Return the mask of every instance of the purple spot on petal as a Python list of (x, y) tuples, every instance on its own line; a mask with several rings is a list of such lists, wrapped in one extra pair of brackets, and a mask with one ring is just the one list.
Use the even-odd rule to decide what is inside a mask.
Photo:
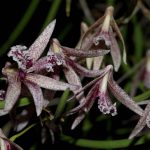
[(32, 64), (32, 59), (31, 59), (29, 55), (28, 57), (28, 51), (25, 50), (27, 49), (26, 46), (17, 45), (12, 47), (11, 48), (11, 49), (8, 54), (8, 56), (14, 58), (12, 59), (18, 63), (18, 66), (19, 68), (24, 70), (29, 68), (31, 67), (33, 63)]

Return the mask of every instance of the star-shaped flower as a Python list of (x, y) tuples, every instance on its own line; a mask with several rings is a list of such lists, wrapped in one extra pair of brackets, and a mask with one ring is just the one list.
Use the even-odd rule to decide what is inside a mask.
[[(76, 90), (77, 86), (62, 82), (48, 77), (41, 74), (40, 75), (40, 71), (44, 69), (48, 69), (48, 71), (52, 71), (52, 67), (55, 65), (60, 65), (61, 63), (58, 57), (53, 54), (51, 54), (39, 59), (39, 58), (43, 52), (51, 36), (55, 26), (55, 20), (49, 24), (39, 36), (35, 41), (28, 49), (24, 46), (19, 45), (15, 46), (12, 47), (8, 54), (8, 56), (13, 58), (13, 60), (17, 62), (19, 68), (15, 68), (13, 64), (7, 63), (1, 72), (7, 77), (8, 81), (8, 87), (6, 92), (5, 101), (5, 109), (0, 111), (0, 115), (3, 115), (8, 113), (13, 107), (19, 97), (21, 93), (21, 85), (23, 84), (28, 88), (30, 92), (33, 97), (37, 114), (39, 116), (42, 110), (43, 106), (43, 102), (44, 100), (41, 87), (42, 88), (53, 90), (65, 90), (68, 88), (72, 90)], [(31, 68), (36, 68), (32, 71)]]
[(89, 113), (89, 111), (93, 105), (96, 99), (98, 98), (98, 107), (103, 114), (110, 114), (113, 116), (117, 114), (116, 105), (116, 103), (112, 104), (111, 100), (109, 96), (109, 92), (111, 92), (118, 101), (119, 101), (134, 112), (141, 116), (142, 116), (143, 112), (143, 110), (135, 103), (131, 97), (129, 97), (127, 93), (114, 81), (112, 73), (112, 65), (108, 65), (102, 70), (105, 70), (95, 82), (92, 83), (94, 84), (93, 86), (88, 93), (84, 101), (81, 103), (75, 108), (71, 110), (68, 114), (69, 115), (78, 112), (78, 116), (73, 123), (72, 128), (73, 129), (78, 125), (85, 116), (88, 111)]
[[(121, 64), (121, 58), (120, 49), (117, 42), (115, 35), (116, 34), (117, 34), (123, 45), (123, 60), (125, 64), (126, 62), (126, 53), (124, 41), (121, 33), (113, 17), (113, 13), (114, 9), (112, 6), (108, 6), (106, 10), (104, 16), (103, 16), (99, 19), (92, 25), (89, 28), (84, 34), (81, 40), (80, 48), (83, 49), (90, 49), (94, 48), (96, 49), (100, 49), (105, 46), (103, 45), (105, 44), (106, 47), (110, 49), (110, 51), (112, 58), (114, 66), (115, 71), (119, 71), (118, 70)], [(104, 41), (104, 44), (103, 43), (102, 41)]]

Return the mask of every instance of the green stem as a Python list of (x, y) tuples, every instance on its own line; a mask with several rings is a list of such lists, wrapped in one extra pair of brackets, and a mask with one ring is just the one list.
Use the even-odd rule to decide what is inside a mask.
[(23, 130), (23, 131), (18, 133), (18, 134), (15, 135), (10, 138), (11, 141), (15, 141), (17, 138), (21, 136), (29, 130), (37, 124), (33, 124), (31, 125)]
[(53, 20), (56, 15), (60, 5), (62, 1), (60, 0), (53, 0), (53, 2), (50, 8), (44, 23), (41, 31), (47, 26), (49, 22)]
[(56, 110), (55, 114), (55, 118), (61, 117), (60, 116), (62, 113), (65, 107), (69, 94), (69, 90), (67, 88), (66, 92), (65, 90), (61, 97)]
[(150, 96), (150, 90), (147, 91), (135, 97), (134, 98), (135, 101), (137, 102), (148, 99)]
[(14, 30), (8, 38), (8, 39), (0, 48), (0, 55), (3, 55), (7, 50), (20, 35), (21, 34), (28, 23), (33, 15), (33, 14), (35, 11), (40, 1), (41, 0), (32, 0), (24, 15)]
[[(124, 148), (130, 146), (130, 144), (134, 141), (132, 140), (127, 139), (113, 140), (97, 140), (81, 139), (74, 139), (73, 137), (65, 135), (62, 135), (61, 138), (62, 141), (65, 141), (71, 144), (73, 144), (77, 146), (89, 148), (96, 149), (94, 148), (98, 149), (97, 148), (99, 149), (118, 148)], [(142, 138), (138, 140), (135, 144), (135, 145), (139, 145), (144, 143), (145, 142), (144, 138), (145, 139), (143, 136)]]

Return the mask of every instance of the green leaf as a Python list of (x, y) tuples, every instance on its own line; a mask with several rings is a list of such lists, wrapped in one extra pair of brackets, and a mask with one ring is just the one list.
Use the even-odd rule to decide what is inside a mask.
[(48, 23), (52, 21), (55, 17), (57, 13), (59, 8), (62, 1), (60, 0), (53, 0), (52, 3), (51, 7), (50, 8), (48, 14), (47, 12), (47, 16), (44, 23), (42, 28), (41, 31), (48, 25)]
[[(130, 144), (134, 141), (132, 140), (127, 139), (113, 140), (97, 140), (81, 139), (74, 139), (73, 137), (65, 135), (61, 135), (61, 140), (64, 141), (69, 142), (67, 143), (73, 144), (77, 146), (89, 148), (96, 149), (101, 149), (116, 148), (125, 148), (129, 146), (130, 146)], [(134, 143), (136, 144), (134, 145), (139, 145), (144, 143), (145, 141), (145, 137), (143, 137)], [(146, 138), (150, 139), (150, 134), (146, 136), (148, 137)]]
[(136, 102), (142, 101), (150, 98), (150, 90), (147, 91), (133, 98)]
[(61, 117), (60, 116), (62, 113), (65, 107), (67, 100), (69, 96), (69, 89), (68, 89), (66, 90), (65, 90), (60, 99), (60, 101), (57, 107), (55, 114), (55, 118)]
[[(24, 97), (25, 98), (21, 98), (19, 101), (18, 107), (19, 106), (20, 107), (25, 106), (30, 104), (31, 102), (28, 98)], [(6, 101), (2, 100), (0, 102), (0, 109), (4, 109), (5, 102)]]
[(68, 18), (70, 16), (71, 4), (71, 0), (66, 0), (66, 14)]
[(134, 32), (133, 39), (134, 37), (133, 41), (134, 39), (134, 44), (135, 50), (134, 48), (135, 56), (134, 54), (135, 58), (135, 61), (139, 61), (141, 59), (143, 50), (143, 35), (141, 27), (139, 23), (138, 22), (136, 17), (135, 16), (133, 20), (134, 28)]

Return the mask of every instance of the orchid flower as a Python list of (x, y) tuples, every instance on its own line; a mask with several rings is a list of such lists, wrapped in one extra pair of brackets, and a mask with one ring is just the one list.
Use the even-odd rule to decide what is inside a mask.
[(117, 113), (116, 107), (116, 103), (112, 104), (111, 100), (109, 96), (109, 92), (111, 92), (118, 101), (119, 101), (134, 112), (141, 116), (142, 116), (143, 112), (143, 110), (134, 102), (132, 98), (130, 98), (126, 92), (114, 81), (112, 73), (112, 69), (113, 69), (112, 65), (108, 65), (108, 66), (102, 70), (105, 70), (100, 76), (96, 82), (90, 90), (87, 95), (84, 102), (79, 104), (79, 105), (68, 112), (68, 115), (78, 112), (78, 116), (73, 123), (72, 127), (70, 128), (74, 129), (81, 121), (85, 116), (87, 112), (89, 112), (95, 101), (98, 97), (98, 107), (100, 111), (104, 114), (110, 114), (114, 117)]
[(23, 150), (20, 146), (11, 141), (6, 137), (1, 129), (0, 130), (0, 149), (3, 150)]
[[(108, 50), (91, 50), (87, 51), (79, 49), (69, 48), (70, 47), (61, 46), (58, 40), (57, 39), (53, 39), (51, 45), (49, 52), (50, 53), (55, 53), (56, 56), (60, 58), (58, 59), (61, 60), (63, 68), (63, 71), (68, 82), (68, 83), (78, 85), (78, 90), (73, 91), (76, 94), (79, 89), (83, 88), (79, 77), (77, 73), (76, 72), (83, 75), (84, 76), (90, 77), (94, 77), (99, 76), (102, 72), (98, 70), (99, 71), (91, 71), (83, 67), (70, 58), (73, 57), (71, 56), (84, 58), (91, 57), (95, 57), (100, 55), (104, 55), (108, 53), (110, 51)], [(77, 99), (81, 101), (84, 100), (83, 92), (81, 92), (80, 95), (77, 96)]]
[[(93, 48), (97, 49), (101, 48), (100, 49), (104, 46), (102, 42), (100, 41), (104, 41), (107, 48), (110, 48), (110, 51), (112, 58), (114, 66), (114, 70), (117, 72), (121, 64), (121, 58), (120, 49), (116, 40), (115, 35), (116, 34), (117, 34), (123, 45), (123, 60), (126, 65), (126, 53), (124, 41), (121, 33), (113, 17), (113, 13), (114, 9), (112, 6), (108, 6), (106, 10), (104, 16), (103, 16), (99, 19), (92, 25), (89, 28), (85, 33), (83, 36), (82, 40), (81, 38), (81, 43), (80, 48), (83, 49), (88, 49), (86, 50)], [(114, 32), (115, 30), (115, 34)]]
[[(19, 45), (15, 46), (12, 47), (8, 54), (8, 56), (13, 58), (13, 60), (17, 62), (18, 66), (18, 68), (14, 68), (13, 64), (8, 63), (7, 62), (5, 66), (2, 70), (3, 75), (7, 76), (8, 82), (8, 87), (6, 92), (5, 101), (5, 109), (0, 111), (0, 115), (8, 114), (15, 104), (21, 93), (21, 84), (24, 84), (28, 88), (30, 92), (33, 97), (35, 105), (37, 115), (39, 116), (42, 110), (43, 106), (43, 102), (44, 100), (41, 87), (42, 88), (53, 90), (58, 90), (62, 91), (67, 89), (68, 88), (72, 90), (76, 89), (78, 87), (77, 86), (62, 82), (48, 77), (40, 74), (39, 71), (43, 69), (47, 69), (48, 71), (52, 71), (52, 67), (55, 65), (59, 65), (60, 64), (59, 59), (55, 55), (51, 54), (39, 59), (39, 58), (43, 52), (51, 36), (55, 26), (55, 20), (48, 25), (35, 41), (28, 49), (24, 46)], [(34, 66), (38, 66), (35, 70), (31, 70), (32, 67), (35, 68)], [(44, 62), (43, 64), (43, 60), (44, 58)]]

